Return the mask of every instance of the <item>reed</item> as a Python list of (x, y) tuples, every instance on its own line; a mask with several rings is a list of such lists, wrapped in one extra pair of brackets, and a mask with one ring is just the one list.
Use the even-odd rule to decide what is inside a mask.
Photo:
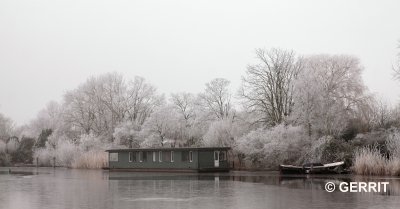
[(369, 147), (364, 147), (357, 150), (356, 150), (353, 161), (353, 168), (354, 173), (361, 175), (386, 175), (388, 162), (381, 154), (379, 148), (376, 146), (367, 146)]
[(97, 150), (92, 150), (81, 154), (77, 159), (75, 159), (71, 166), (73, 168), (93, 169), (97, 169), (105, 167), (107, 167), (108, 163), (108, 156), (106, 152)]
[(388, 159), (383, 156), (377, 146), (364, 147), (356, 151), (353, 162), (353, 166), (352, 168), (354, 173), (360, 175), (381, 175), (400, 176), (400, 158), (391, 155)]

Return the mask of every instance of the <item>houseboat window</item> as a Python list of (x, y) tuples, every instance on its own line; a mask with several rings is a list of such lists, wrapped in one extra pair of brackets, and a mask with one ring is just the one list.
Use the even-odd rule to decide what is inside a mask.
[(162, 151), (159, 151), (159, 162), (162, 162)]
[(171, 162), (174, 162), (174, 151), (171, 151)]
[(137, 162), (138, 154), (138, 152), (129, 152), (129, 156), (130, 160), (129, 162)]
[(181, 161), (184, 162), (188, 162), (190, 159), (189, 160), (190, 156), (188, 155), (190, 155), (189, 151), (182, 151), (182, 153), (181, 158), (182, 156)]
[(193, 162), (193, 152), (191, 151), (189, 151), (189, 162)]
[(139, 162), (143, 162), (143, 152), (139, 152)]
[(109, 153), (109, 161), (117, 162), (118, 160), (118, 153)]
[(134, 154), (131, 152), (129, 152), (129, 162), (132, 162), (133, 158), (132, 155)]
[(153, 162), (156, 162), (156, 152), (153, 152)]
[(222, 161), (226, 161), (227, 160), (226, 151), (220, 151), (219, 156), (219, 160)]
[(162, 152), (162, 158), (164, 162), (170, 162), (171, 160), (171, 152)]

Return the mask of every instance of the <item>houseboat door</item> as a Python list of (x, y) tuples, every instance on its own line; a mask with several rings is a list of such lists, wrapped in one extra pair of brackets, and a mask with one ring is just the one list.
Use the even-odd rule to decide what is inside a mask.
[(214, 167), (219, 167), (219, 151), (214, 151)]

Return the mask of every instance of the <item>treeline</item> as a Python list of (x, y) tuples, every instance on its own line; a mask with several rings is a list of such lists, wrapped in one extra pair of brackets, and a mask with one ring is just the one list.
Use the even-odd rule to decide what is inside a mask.
[[(363, 68), (358, 58), (345, 55), (326, 55), (298, 56), (292, 51), (273, 49), (268, 50), (258, 49), (256, 53), (258, 62), (248, 66), (242, 78), (242, 86), (237, 90), (231, 90), (229, 80), (217, 78), (205, 84), (204, 91), (199, 93), (180, 92), (169, 95), (160, 94), (154, 85), (139, 77), (129, 79), (116, 72), (92, 77), (76, 88), (67, 92), (60, 103), (52, 102), (47, 105), (32, 122), (24, 126), (15, 128), (10, 120), (1, 115), (0, 164), (16, 162), (31, 163), (33, 159), (39, 159), (39, 164), (48, 165), (55, 156), (57, 165), (75, 167), (101, 167), (106, 163), (107, 157), (104, 152), (105, 148), (128, 147), (229, 146), (233, 148), (232, 154), (238, 168), (276, 168), (280, 163), (326, 162), (345, 160), (351, 166), (358, 148), (375, 145), (379, 147), (380, 156), (391, 155), (393, 151), (387, 148), (386, 138), (396, 135), (400, 126), (400, 106), (390, 107), (369, 93), (361, 78)], [(13, 153), (20, 153), (24, 150), (23, 160), (15, 157)]]

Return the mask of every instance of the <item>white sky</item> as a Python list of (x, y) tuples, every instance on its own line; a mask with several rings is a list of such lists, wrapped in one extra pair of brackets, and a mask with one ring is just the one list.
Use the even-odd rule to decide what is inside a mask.
[(400, 1), (332, 0), (255, 1), (213, 0), (190, 1), (186, 0), (6, 0), (0, 0), (0, 112), (11, 118), (20, 125), (34, 118), (39, 110), (52, 100), (60, 101), (65, 91), (75, 88), (90, 76), (113, 71), (121, 72), (128, 78), (139, 75), (144, 77), (162, 92), (167, 94), (181, 91), (196, 92), (203, 91), (205, 83), (216, 77), (228, 78), (232, 83), (232, 90), (236, 92), (247, 65), (255, 62), (253, 49), (276, 47), (293, 50), (300, 54), (333, 53), (340, 53), (358, 56), (365, 67), (363, 79), (371, 91), (388, 101), (398, 103), (400, 96), (400, 83), (393, 82), (391, 68), (395, 60), (397, 42), (400, 38)]

